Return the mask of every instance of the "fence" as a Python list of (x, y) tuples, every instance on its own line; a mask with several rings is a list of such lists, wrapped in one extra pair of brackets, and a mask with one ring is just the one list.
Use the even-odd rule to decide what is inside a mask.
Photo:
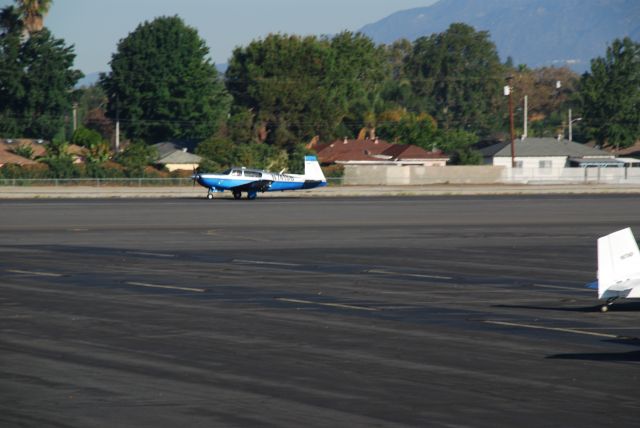
[[(0, 186), (63, 186), (114, 187), (169, 187), (190, 186), (194, 185), (193, 179), (189, 178), (102, 178), (52, 179), (23, 179), (19, 178), (11, 179), (0, 179)], [(343, 180), (342, 178), (327, 178), (329, 186), (341, 185)]]
[(603, 167), (575, 168), (512, 168), (501, 166), (462, 166), (428, 167), (412, 165), (403, 166), (393, 165), (346, 165), (345, 170), (344, 184), (349, 185), (419, 185), (442, 184), (594, 184), (627, 184), (636, 185), (640, 184), (640, 168), (607, 168)]
[[(344, 177), (332, 177), (327, 179), (329, 186), (352, 185), (419, 185), (442, 184), (610, 184), (621, 184), (640, 185), (640, 168), (593, 168), (509, 168), (501, 166), (458, 166), (436, 167), (372, 165), (346, 166)], [(0, 186), (71, 186), (106, 187), (167, 187), (194, 186), (192, 178), (88, 178), (66, 179), (16, 179), (0, 179)]]
[(573, 183), (596, 184), (632, 184), (636, 185), (640, 184), (640, 168), (630, 167), (588, 167), (586, 168), (559, 168), (555, 169), (535, 168), (528, 169), (516, 168), (505, 168), (503, 175), (503, 179), (505, 183), (542, 184), (569, 184)]

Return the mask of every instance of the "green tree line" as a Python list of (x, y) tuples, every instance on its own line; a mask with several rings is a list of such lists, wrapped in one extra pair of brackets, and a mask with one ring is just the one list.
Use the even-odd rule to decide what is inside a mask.
[[(507, 102), (501, 91), (508, 77), (512, 78), (517, 117), (521, 117), (523, 96), (529, 96), (530, 136), (555, 136), (566, 127), (566, 111), (571, 108), (584, 119), (574, 131), (582, 139), (624, 148), (640, 138), (640, 46), (628, 38), (614, 41), (603, 58), (593, 59), (590, 70), (581, 77), (567, 69), (551, 67), (536, 69), (501, 61), (489, 33), (456, 22), (445, 31), (412, 41), (403, 40), (389, 45), (377, 45), (364, 35), (346, 31), (331, 37), (272, 34), (235, 49), (224, 75), (220, 75), (209, 58), (209, 49), (196, 31), (177, 16), (159, 18), (142, 23), (119, 43), (111, 61), (111, 70), (101, 76), (98, 86), (73, 91), (81, 72), (73, 69), (74, 50), (44, 28), (25, 37), (26, 14), (16, 7), (3, 8), (0, 20), (0, 133), (4, 136), (70, 140), (68, 116), (73, 102), (77, 103), (85, 126), (99, 133), (104, 141), (112, 138), (114, 120), (119, 120), (123, 135), (136, 149), (165, 140), (200, 141), (197, 152), (206, 159), (204, 168), (221, 168), (234, 163), (294, 170), (300, 166), (305, 144), (317, 137), (323, 142), (339, 138), (381, 137), (394, 143), (415, 144), (429, 150), (444, 150), (459, 164), (477, 163), (481, 160), (472, 147), (480, 140), (504, 137), (508, 128)], [(103, 146), (93, 145), (96, 160), (90, 169), (98, 175)], [(143, 159), (146, 155), (139, 153), (134, 158)]]

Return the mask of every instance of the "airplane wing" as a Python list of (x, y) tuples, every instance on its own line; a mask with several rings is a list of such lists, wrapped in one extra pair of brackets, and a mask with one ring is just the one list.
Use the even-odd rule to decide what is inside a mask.
[(262, 192), (267, 190), (271, 186), (272, 182), (271, 180), (256, 180), (233, 187), (229, 187), (230, 190), (239, 191), (249, 192), (251, 191), (255, 192), (260, 191)]

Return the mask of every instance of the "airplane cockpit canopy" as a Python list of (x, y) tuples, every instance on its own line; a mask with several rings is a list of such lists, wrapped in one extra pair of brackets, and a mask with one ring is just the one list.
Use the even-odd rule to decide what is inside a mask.
[(226, 170), (221, 174), (237, 177), (242, 177), (240, 176), (255, 178), (261, 178), (262, 176), (262, 171), (248, 170), (244, 168), (231, 168)]

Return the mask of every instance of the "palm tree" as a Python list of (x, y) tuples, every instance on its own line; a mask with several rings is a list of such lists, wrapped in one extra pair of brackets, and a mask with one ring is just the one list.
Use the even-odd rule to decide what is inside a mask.
[(44, 17), (48, 12), (52, 4), (53, 0), (15, 0), (26, 30), (30, 35), (41, 31), (44, 27)]
[(1, 34), (6, 34), (11, 33), (17, 29), (21, 28), (22, 23), (21, 23), (19, 14), (14, 6), (5, 6), (0, 12), (0, 28)]

